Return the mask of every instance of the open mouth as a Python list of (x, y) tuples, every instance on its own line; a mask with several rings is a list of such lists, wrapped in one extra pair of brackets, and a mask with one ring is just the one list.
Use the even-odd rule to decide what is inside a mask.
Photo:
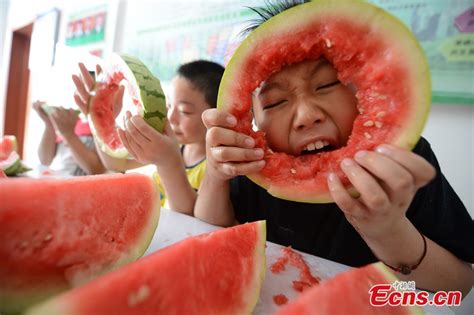
[(319, 153), (331, 151), (335, 149), (327, 140), (317, 140), (317, 141), (307, 144), (303, 149), (300, 154), (301, 155), (317, 154)]

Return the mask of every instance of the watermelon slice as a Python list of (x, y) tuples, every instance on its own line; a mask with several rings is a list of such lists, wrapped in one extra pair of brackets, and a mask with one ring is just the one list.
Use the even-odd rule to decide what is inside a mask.
[(17, 141), (15, 136), (11, 135), (4, 135), (0, 141), (0, 168), (4, 174), (10, 176), (14, 176), (28, 171), (32, 169), (23, 164), (20, 157), (17, 152)]
[(116, 315), (149, 314), (185, 315), (202, 314), (250, 314), (257, 302), (265, 271), (265, 221), (258, 221), (189, 238), (161, 250), (121, 269), (97, 279), (81, 287), (72, 290), (32, 308), (25, 314), (32, 315), (78, 314), (97, 315), (112, 314)]
[(124, 158), (128, 156), (127, 151), (121, 142), (116, 129), (117, 125), (114, 111), (114, 100), (118, 91), (119, 85), (123, 82), (127, 87), (122, 109), (117, 119), (121, 123), (127, 109), (134, 114), (138, 114), (142, 116), (148, 124), (158, 131), (162, 132), (166, 115), (166, 106), (165, 97), (162, 90), (160, 82), (141, 61), (131, 56), (113, 54), (103, 72), (99, 75), (91, 97), (89, 101), (89, 120), (92, 131), (96, 138), (101, 150), (112, 156), (120, 158)]
[[(348, 185), (348, 181), (339, 166), (342, 159), (353, 156), (358, 150), (373, 150), (378, 144), (387, 143), (406, 148), (413, 148), (419, 138), (427, 118), (431, 102), (431, 87), (428, 63), (420, 46), (411, 32), (397, 19), (379, 8), (363, 1), (347, 0), (320, 0), (296, 6), (268, 20), (251, 33), (241, 44), (232, 57), (225, 71), (218, 94), (218, 108), (237, 116), (238, 123), (235, 129), (256, 139), (257, 146), (264, 149), (266, 166), (259, 172), (248, 177), (256, 183), (267, 189), (270, 194), (283, 199), (314, 203), (332, 202), (326, 180), (328, 172), (335, 172)], [(263, 131), (254, 132), (252, 124), (252, 93), (264, 81), (285, 66), (308, 60), (315, 60), (321, 58), (327, 59), (337, 71), (339, 80), (344, 84), (351, 84), (355, 87), (359, 113), (353, 124), (352, 133), (346, 145), (336, 150), (300, 156), (291, 156), (285, 153), (274, 152), (268, 147)]]
[(375, 263), (361, 268), (357, 268), (340, 274), (324, 282), (305, 291), (300, 297), (281, 308), (275, 315), (307, 315), (362, 314), (366, 315), (377, 314), (391, 315), (414, 314), (425, 314), (421, 308), (414, 306), (392, 306), (388, 305), (380, 306), (372, 306), (370, 302), (370, 297), (369, 290), (376, 284), (393, 284), (397, 279), (390, 270), (381, 263)]
[(145, 252), (154, 233), (159, 218), (159, 194), (151, 178), (138, 174), (113, 174), (70, 178), (66, 179), (41, 179), (19, 178), (8, 180), (0, 180), (0, 313), (12, 313), (21, 311), (28, 306), (67, 289), (85, 282), (99, 275), (137, 259)]

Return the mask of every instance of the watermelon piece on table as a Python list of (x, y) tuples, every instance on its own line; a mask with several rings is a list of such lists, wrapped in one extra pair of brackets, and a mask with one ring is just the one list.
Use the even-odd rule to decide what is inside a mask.
[(79, 314), (96, 315), (112, 314), (116, 315), (149, 314), (185, 315), (202, 314), (250, 314), (257, 303), (265, 272), (265, 242), (266, 236), (265, 221), (258, 221), (220, 230), (186, 239), (156, 252), (116, 271), (108, 274), (85, 285), (65, 293), (30, 309), (26, 314), (31, 315)]
[(8, 180), (0, 180), (0, 314), (20, 312), (29, 306), (67, 289), (84, 283), (97, 276), (121, 266), (142, 256), (149, 244), (156, 228), (159, 216), (159, 193), (151, 178), (138, 174), (115, 174), (78, 177), (63, 179), (43, 179), (15, 178)]
[(14, 176), (28, 171), (32, 169), (23, 164), (20, 157), (17, 152), (17, 141), (15, 136), (11, 135), (4, 135), (0, 141), (0, 169), (4, 174), (10, 176)]
[(389, 269), (379, 262), (360, 268), (355, 268), (337, 275), (305, 291), (300, 297), (281, 308), (275, 315), (319, 315), (350, 314), (362, 314), (367, 315), (376, 314), (391, 315), (414, 314), (425, 314), (421, 308), (414, 306), (391, 306), (387, 304), (383, 306), (372, 306), (370, 302), (370, 297), (369, 290), (376, 284), (391, 284), (398, 280)]

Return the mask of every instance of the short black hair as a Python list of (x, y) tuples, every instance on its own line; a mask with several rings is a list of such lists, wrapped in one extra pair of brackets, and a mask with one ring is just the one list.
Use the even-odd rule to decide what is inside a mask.
[(199, 60), (187, 63), (180, 66), (177, 71), (177, 75), (189, 80), (198, 90), (204, 94), (205, 100), (211, 108), (215, 108), (217, 105), (217, 98), (219, 86), (224, 72), (224, 67), (217, 63), (204, 60)]
[(311, 2), (311, 0), (274, 0), (276, 1), (269, 0), (265, 0), (265, 6), (261, 7), (246, 7), (258, 14), (259, 18), (250, 21), (251, 24), (242, 31), (241, 34), (245, 35), (253, 31), (263, 23), (267, 21), (271, 18), (293, 7), (306, 3)]

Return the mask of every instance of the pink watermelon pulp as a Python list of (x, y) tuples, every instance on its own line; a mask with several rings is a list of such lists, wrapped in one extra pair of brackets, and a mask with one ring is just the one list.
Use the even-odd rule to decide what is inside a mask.
[(275, 315), (317, 315), (350, 314), (362, 314), (366, 315), (377, 314), (397, 315), (408, 314), (421, 314), (425, 313), (419, 307), (403, 306), (371, 306), (369, 291), (374, 284), (391, 284), (398, 279), (381, 263), (375, 263), (364, 267), (355, 269), (342, 273), (307, 290), (299, 297), (289, 304), (281, 308)]
[(33, 308), (25, 314), (32, 315), (46, 314), (51, 315), (60, 314), (65, 315), (80, 314), (95, 315), (112, 314), (116, 315), (149, 314), (185, 315), (202, 314), (250, 314), (256, 304), (264, 276), (265, 268), (265, 221), (259, 221), (216, 231), (211, 233), (189, 238), (161, 250), (121, 269), (97, 279), (81, 287), (74, 289)]
[[(239, 123), (235, 129), (256, 139), (257, 146), (264, 148), (266, 165), (262, 171), (248, 177), (266, 189), (269, 193), (279, 198), (305, 202), (331, 202), (326, 180), (328, 172), (335, 172), (348, 184), (339, 166), (344, 157), (353, 157), (358, 150), (372, 150), (379, 144), (388, 143), (407, 148), (413, 148), (419, 138), (429, 111), (431, 99), (431, 87), (428, 63), (417, 41), (407, 28), (394, 17), (374, 6), (362, 1), (344, 0), (319, 0), (297, 6), (272, 18), (253, 31), (237, 49), (225, 70), (218, 96), (218, 107), (236, 116)], [(306, 60), (315, 60), (320, 58), (326, 58), (337, 70), (339, 80), (344, 84), (351, 84), (355, 87), (359, 113), (354, 122), (351, 136), (345, 146), (337, 150), (301, 156), (291, 156), (284, 153), (274, 152), (268, 147), (263, 132), (255, 132), (252, 128), (252, 92), (271, 75), (279, 71), (282, 67)]]
[(119, 138), (117, 130), (116, 117), (119, 113), (115, 113), (115, 99), (119, 90), (119, 84), (125, 84), (127, 88), (120, 114), (123, 118), (125, 110), (130, 110), (132, 114), (138, 114), (142, 116), (146, 122), (156, 130), (160, 132), (163, 130), (164, 120), (166, 117), (166, 110), (165, 97), (161, 88), (160, 82), (141, 61), (133, 57), (125, 55), (112, 55), (106, 68), (99, 78), (95, 85), (94, 92), (89, 102), (89, 119), (91, 123), (92, 130), (102, 151), (112, 156), (120, 158), (127, 157), (128, 153)]
[(0, 141), (0, 160), (4, 160), (13, 152), (17, 150), (17, 144), (16, 137), (14, 136), (8, 135), (4, 135)]
[(157, 224), (159, 215), (159, 195), (151, 178), (137, 174), (126, 175), (101, 175), (57, 180), (33, 179), (23, 178), (0, 181), (0, 258), (0, 313), (5, 314), (21, 311), (28, 306), (67, 289), (85, 282), (103, 273), (116, 268), (141, 256), (149, 245)]
[(31, 169), (23, 164), (20, 157), (17, 152), (17, 141), (15, 136), (11, 135), (4, 135), (0, 141), (0, 167), (1, 173), (6, 176), (10, 175), (14, 176), (25, 172), (31, 170)]

